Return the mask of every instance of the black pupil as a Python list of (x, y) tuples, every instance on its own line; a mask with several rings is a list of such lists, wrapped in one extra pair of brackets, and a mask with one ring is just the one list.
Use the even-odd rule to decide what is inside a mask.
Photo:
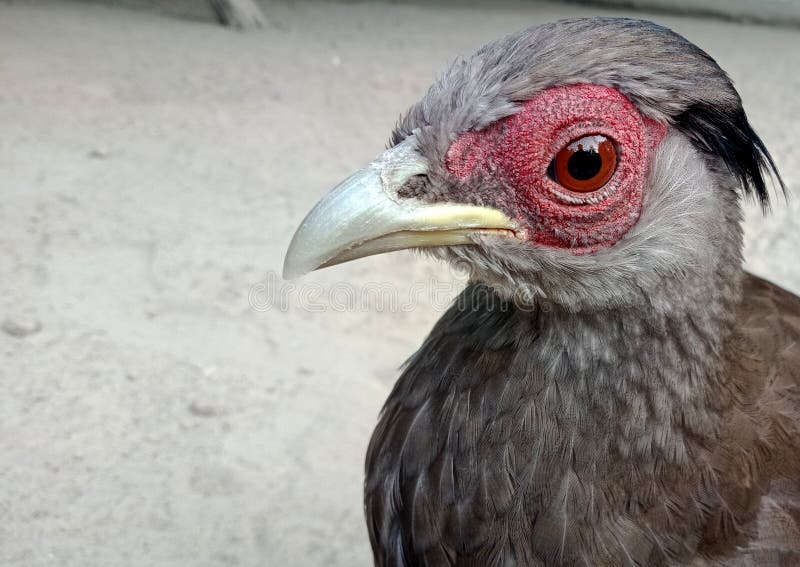
[(567, 169), (570, 175), (575, 179), (581, 181), (587, 180), (596, 176), (600, 171), (602, 164), (602, 159), (599, 153), (591, 149), (583, 149), (582, 147), (570, 157), (567, 163)]

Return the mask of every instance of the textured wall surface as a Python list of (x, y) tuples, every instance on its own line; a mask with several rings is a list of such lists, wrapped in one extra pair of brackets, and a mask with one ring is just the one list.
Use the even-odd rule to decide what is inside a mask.
[(795, 27), (800, 26), (800, 0), (639, 0), (566, 0), (595, 4), (617, 6), (627, 6), (640, 9), (652, 9), (679, 14), (711, 15), (739, 21), (754, 21)]
[[(292, 231), (315, 200), (330, 186), (381, 151), (400, 112), (417, 99), (445, 63), (510, 30), (566, 16), (614, 12), (569, 5), (504, 2), (487, 7), (458, 2), (432, 8), (421, 4), (295, 3), (265, 5), (270, 28), (251, 34), (234, 33), (209, 22), (88, 3), (0, 3), (0, 488), (0, 565), (33, 567), (55, 565), (105, 566), (368, 565), (369, 553), (361, 506), (362, 464), (368, 436), (401, 362), (414, 350), (462, 281), (443, 267), (405, 253), (367, 259), (316, 273), (292, 287), (275, 278)], [(753, 123), (773, 153), (795, 198), (788, 205), (778, 198), (768, 218), (750, 206), (747, 216), (747, 260), (752, 269), (800, 293), (800, 72), (800, 33), (794, 30), (656, 15), (654, 19), (679, 31), (712, 53), (736, 80)]]

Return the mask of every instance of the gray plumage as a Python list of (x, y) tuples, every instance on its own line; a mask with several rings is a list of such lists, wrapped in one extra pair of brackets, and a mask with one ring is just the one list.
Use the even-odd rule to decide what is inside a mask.
[(533, 28), (489, 44), (471, 58), (455, 63), (401, 121), (391, 140), (395, 145), (414, 132), (431, 168), (406, 188), (414, 197), (431, 202), (448, 201), (504, 207), (506, 187), (486, 181), (459, 183), (445, 170), (445, 152), (458, 133), (484, 127), (515, 112), (519, 103), (550, 86), (587, 82), (614, 87), (627, 96), (643, 114), (669, 124), (669, 132), (655, 153), (646, 181), (643, 208), (637, 224), (615, 245), (584, 256), (499, 237), (477, 238), (474, 245), (428, 249), (431, 254), (470, 269), (472, 282), (407, 364), (383, 410), (367, 454), (364, 509), (377, 565), (641, 566), (714, 565), (753, 566), (800, 565), (800, 299), (743, 271), (741, 264), (740, 197), (749, 193), (766, 202), (764, 175), (775, 168), (765, 148), (750, 127), (731, 81), (709, 56), (673, 32), (646, 22), (618, 19), (580, 19)]

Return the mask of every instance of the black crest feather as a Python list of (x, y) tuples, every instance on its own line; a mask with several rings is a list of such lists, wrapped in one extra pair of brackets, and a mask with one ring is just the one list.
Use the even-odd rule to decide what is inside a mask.
[(698, 102), (690, 106), (676, 118), (676, 127), (691, 139), (697, 148), (704, 152), (721, 158), (729, 170), (739, 181), (746, 195), (754, 195), (765, 210), (769, 207), (769, 196), (765, 178), (771, 176), (785, 193), (785, 185), (769, 152), (750, 124), (742, 107), (738, 104), (734, 109)]

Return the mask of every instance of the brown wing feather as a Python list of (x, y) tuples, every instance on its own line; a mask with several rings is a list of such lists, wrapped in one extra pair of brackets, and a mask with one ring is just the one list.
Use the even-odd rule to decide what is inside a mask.
[[(752, 401), (754, 411), (761, 419), (760, 433), (765, 441), (765, 472), (769, 482), (766, 493), (759, 501), (750, 542), (733, 558), (723, 564), (733, 566), (800, 566), (800, 298), (765, 280), (748, 274), (744, 282), (744, 300), (740, 308), (738, 326), (742, 335), (753, 347), (764, 371), (760, 377), (750, 373), (741, 377), (745, 390), (756, 380), (760, 386)], [(741, 483), (748, 482), (740, 476), (737, 480)]]

